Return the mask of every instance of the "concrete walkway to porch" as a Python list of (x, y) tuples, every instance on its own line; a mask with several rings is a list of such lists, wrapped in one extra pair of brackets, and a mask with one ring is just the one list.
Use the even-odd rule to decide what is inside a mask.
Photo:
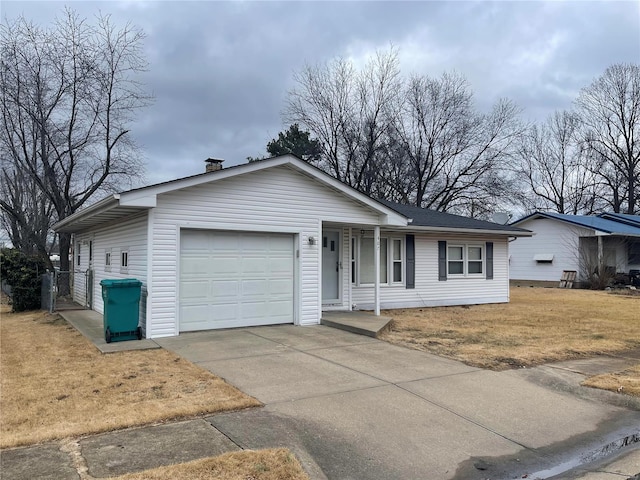
[(161, 347), (154, 341), (149, 339), (122, 341), (115, 341), (111, 343), (107, 343), (104, 337), (103, 316), (95, 311), (87, 309), (82, 310), (76, 309), (71, 310), (61, 310), (55, 312), (72, 325), (88, 339), (103, 353), (110, 353), (123, 351), (136, 350), (155, 349)]
[(382, 332), (389, 328), (392, 320), (392, 317), (377, 316), (370, 312), (366, 311), (326, 311), (322, 313), (321, 324), (350, 332), (375, 338)]

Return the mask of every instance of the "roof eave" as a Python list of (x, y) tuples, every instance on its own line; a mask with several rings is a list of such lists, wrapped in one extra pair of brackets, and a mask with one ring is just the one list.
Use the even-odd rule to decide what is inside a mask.
[(60, 233), (70, 233), (74, 231), (71, 227), (72, 225), (85, 218), (109, 211), (118, 206), (119, 204), (120, 194), (114, 194), (99, 201), (94, 204), (71, 215), (58, 222), (52, 226), (53, 230)]

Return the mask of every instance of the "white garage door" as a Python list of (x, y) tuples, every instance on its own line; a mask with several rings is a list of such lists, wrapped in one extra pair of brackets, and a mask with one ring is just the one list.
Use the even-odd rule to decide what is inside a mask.
[(181, 238), (180, 283), (180, 304), (179, 313), (180, 331), (190, 331), (233, 327), (293, 323), (294, 260), (293, 235), (243, 232), (232, 232), (183, 230)]

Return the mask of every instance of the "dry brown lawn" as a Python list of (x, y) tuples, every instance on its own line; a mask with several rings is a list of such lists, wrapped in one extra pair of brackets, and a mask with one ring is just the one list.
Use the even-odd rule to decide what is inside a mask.
[(10, 313), (8, 305), (2, 305), (0, 316), (0, 448), (12, 447), (130, 427), (228, 410), (234, 410), (261, 405), (257, 400), (244, 394), (218, 377), (163, 349), (102, 354), (85, 338), (58, 316), (39, 311), (23, 313)]
[(171, 466), (158, 468), (137, 473), (117, 477), (117, 480), (163, 480), (171, 478), (185, 480), (308, 480), (308, 477), (293, 454), (288, 449), (272, 449), (270, 450), (234, 452), (219, 456)]
[(388, 311), (383, 314), (393, 317), (392, 329), (381, 337), (387, 341), (462, 361), (470, 365), (498, 370), (522, 366), (532, 366), (550, 362), (600, 354), (619, 352), (640, 347), (640, 297), (617, 295), (597, 291), (532, 288), (511, 288), (511, 303), (462, 307), (420, 308)]
[(591, 377), (584, 381), (582, 385), (611, 391), (631, 395), (636, 397), (640, 397), (640, 363), (630, 368), (618, 373), (612, 373), (599, 375)]

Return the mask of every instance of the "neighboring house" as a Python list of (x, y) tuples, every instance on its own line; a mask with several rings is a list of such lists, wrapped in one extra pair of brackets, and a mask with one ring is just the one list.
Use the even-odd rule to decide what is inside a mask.
[(593, 216), (585, 216), (537, 212), (510, 224), (532, 231), (535, 236), (519, 240), (510, 247), (510, 278), (515, 281), (551, 282), (557, 286), (564, 270), (577, 271), (579, 281), (587, 281), (588, 275), (602, 266), (609, 274), (627, 273), (631, 270), (640, 269), (640, 216), (610, 213)]
[(388, 308), (509, 302), (508, 239), (531, 234), (523, 229), (395, 204), (378, 202), (293, 156), (285, 155), (112, 195), (54, 225), (56, 231), (73, 233), (74, 269), (81, 277), (74, 282), (74, 298), (81, 303), (92, 297), (92, 308), (103, 313), (100, 280), (107, 278), (137, 278), (143, 282), (142, 324), (148, 338), (172, 336), (185, 331), (284, 323), (302, 325), (319, 324), (323, 310), (381, 309)]

